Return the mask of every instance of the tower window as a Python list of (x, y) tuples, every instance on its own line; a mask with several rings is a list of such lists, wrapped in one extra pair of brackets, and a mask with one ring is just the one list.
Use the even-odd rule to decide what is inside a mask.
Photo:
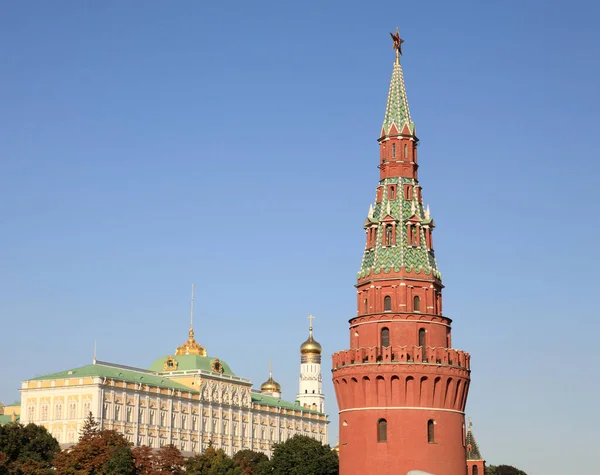
[(396, 158), (396, 144), (392, 144), (392, 158)]
[(396, 198), (396, 185), (390, 185), (388, 189), (388, 198), (391, 200), (395, 200)]
[(379, 419), (377, 423), (377, 441), (380, 442), (387, 442), (387, 421), (384, 419)]
[(385, 296), (384, 299), (384, 311), (386, 312), (390, 312), (391, 310), (391, 297), (389, 296)]
[(428, 443), (435, 443), (435, 428), (434, 430), (435, 422), (432, 420), (428, 420), (427, 425), (427, 431)]
[(425, 329), (421, 328), (420, 330), (419, 328), (419, 345), (421, 348), (421, 352), (422, 360), (423, 362), (427, 362), (428, 360), (426, 352), (426, 333)]
[(475, 464), (472, 469), (472, 475), (478, 475), (478, 468)]
[(412, 225), (411, 228), (411, 245), (416, 246), (418, 246), (419, 240), (419, 238), (418, 229), (416, 225)]
[(368, 299), (365, 298), (363, 304), (364, 306), (363, 313), (366, 314), (368, 313)]
[(408, 144), (404, 144), (404, 158), (408, 158)]
[(415, 312), (420, 312), (420, 297), (418, 296), (414, 296), (413, 301), (413, 308)]
[(385, 244), (386, 246), (390, 246), (393, 245), (393, 231), (392, 226), (388, 225), (385, 230)]
[(390, 345), (390, 333), (389, 329), (385, 327), (381, 329), (381, 346), (384, 347), (389, 347)]

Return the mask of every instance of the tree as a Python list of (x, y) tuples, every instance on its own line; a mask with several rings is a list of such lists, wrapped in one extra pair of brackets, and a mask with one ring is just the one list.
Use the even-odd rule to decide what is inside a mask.
[(241, 474), (246, 475), (260, 475), (267, 467), (269, 461), (268, 457), (264, 453), (246, 449), (238, 451), (234, 456), (233, 459), (237, 466), (241, 468)]
[(525, 472), (512, 466), (504, 465), (495, 466), (491, 465), (486, 468), (486, 475), (527, 475)]
[(161, 447), (153, 457), (154, 471), (165, 472), (178, 475), (183, 472), (184, 464), (184, 459), (179, 449), (178, 449), (173, 445), (172, 444)]
[(329, 445), (323, 445), (318, 441), (308, 436), (296, 435), (282, 443), (275, 444), (273, 455), (269, 463), (266, 473), (277, 475), (337, 475), (339, 471), (339, 462), (337, 454), (333, 451)]
[(103, 475), (137, 475), (132, 452), (129, 447), (120, 447), (114, 451), (111, 457), (103, 464), (102, 471)]
[(25, 426), (17, 423), (12, 423), (0, 427), (0, 470), (0, 474), (4, 473), (34, 475), (43, 475), (52, 473), (51, 469), (53, 460), (60, 449), (58, 442), (48, 432), (45, 428), (31, 423)]
[(186, 475), (238, 475), (242, 473), (242, 469), (236, 465), (233, 459), (229, 458), (222, 449), (216, 449), (210, 445), (203, 453), (190, 458), (186, 462)]
[(135, 470), (137, 475), (153, 475), (153, 464), (152, 449), (147, 446), (139, 446), (132, 449), (132, 454), (134, 461)]
[[(62, 452), (55, 457), (54, 463), (57, 475), (99, 475), (104, 473), (105, 467), (112, 469), (116, 467), (121, 467), (125, 470), (134, 465), (129, 442), (123, 435), (113, 430), (100, 430), (99, 425), (90, 413), (83, 426), (80, 437), (79, 442), (69, 450)], [(124, 471), (123, 475), (131, 472)]]

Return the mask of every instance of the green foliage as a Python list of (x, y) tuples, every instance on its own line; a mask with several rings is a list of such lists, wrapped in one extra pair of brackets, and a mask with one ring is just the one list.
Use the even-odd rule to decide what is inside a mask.
[(185, 464), (186, 470), (186, 475), (238, 475), (242, 473), (242, 469), (235, 463), (233, 459), (229, 458), (222, 449), (215, 450), (213, 446), (209, 446), (204, 453), (195, 456), (188, 459)]
[(491, 465), (486, 467), (485, 474), (488, 475), (527, 475), (525, 472), (512, 466), (503, 465), (495, 466)]
[(0, 474), (7, 473), (13, 474), (42, 475), (52, 473), (51, 468), (53, 460), (60, 449), (58, 442), (50, 435), (44, 427), (33, 424), (24, 425), (16, 423), (0, 426)]
[(237, 452), (233, 458), (236, 464), (241, 470), (241, 475), (259, 475), (268, 469), (269, 459), (264, 453), (246, 449)]
[(103, 464), (102, 471), (103, 475), (136, 475), (136, 470), (132, 453), (129, 447), (121, 447), (116, 449), (110, 458)]
[(275, 445), (273, 455), (265, 473), (276, 475), (337, 475), (339, 470), (339, 462), (337, 454), (331, 449), (329, 445), (323, 445), (316, 440), (310, 437), (300, 435), (296, 435), (282, 443)]

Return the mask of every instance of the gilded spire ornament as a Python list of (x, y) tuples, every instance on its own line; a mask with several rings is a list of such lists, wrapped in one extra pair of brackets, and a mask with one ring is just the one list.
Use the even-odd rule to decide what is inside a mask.
[(188, 340), (177, 348), (175, 355), (192, 355), (207, 356), (206, 349), (195, 341), (194, 334), (193, 325), (194, 303), (194, 284), (192, 284), (192, 292), (190, 312), (190, 326), (188, 334)]

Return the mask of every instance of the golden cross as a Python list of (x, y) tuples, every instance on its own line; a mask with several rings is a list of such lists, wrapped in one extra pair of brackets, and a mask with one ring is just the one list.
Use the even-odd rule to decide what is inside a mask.
[(311, 315), (310, 314), (307, 318), (309, 319), (309, 328), (312, 329), (312, 321), (315, 317)]
[(269, 372), (272, 373), (272, 362), (270, 359), (269, 364)]

